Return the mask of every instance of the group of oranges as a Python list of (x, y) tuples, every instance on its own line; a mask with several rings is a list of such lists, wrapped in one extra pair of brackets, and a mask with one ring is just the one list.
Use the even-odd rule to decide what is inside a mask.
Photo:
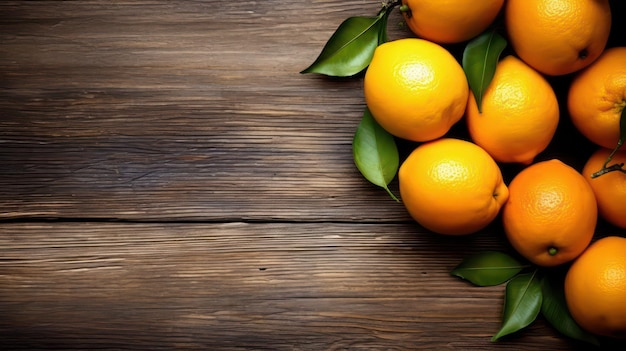
[[(378, 46), (364, 76), (364, 93), (366, 105), (379, 125), (394, 136), (418, 144), (400, 165), (398, 176), (401, 199), (409, 214), (423, 227), (439, 234), (464, 235), (478, 232), (500, 216), (507, 239), (515, 250), (534, 264), (549, 267), (570, 263), (564, 286), (569, 311), (582, 328), (599, 335), (626, 338), (626, 237), (600, 235), (592, 244), (599, 216), (617, 228), (626, 229), (626, 167), (594, 177), (593, 173), (605, 168), (608, 157), (615, 148), (610, 165), (626, 163), (626, 150), (616, 148), (620, 139), (620, 117), (626, 105), (626, 47), (607, 47), (612, 26), (611, 6), (608, 0), (403, 0), (401, 10), (408, 26), (418, 37), (394, 40)], [(479, 106), (460, 62), (445, 45), (469, 41), (484, 31), (501, 18), (506, 38), (513, 52), (498, 60), (493, 78), (485, 90)], [(552, 143), (562, 117), (570, 118), (574, 128), (598, 148), (581, 170), (558, 159), (534, 160)], [(566, 102), (560, 103), (548, 77), (571, 75)], [(507, 186), (500, 166), (508, 163), (522, 166)], [(464, 139), (447, 135), (451, 128), (463, 119), (470, 138)]]

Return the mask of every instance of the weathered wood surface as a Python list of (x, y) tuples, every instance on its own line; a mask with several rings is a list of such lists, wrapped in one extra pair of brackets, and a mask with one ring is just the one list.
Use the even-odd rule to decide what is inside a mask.
[[(352, 162), (351, 139), (364, 107), (360, 79), (336, 80), (297, 74), (313, 60), (335, 28), (346, 16), (374, 14), (380, 3), (373, 1), (6, 1), (0, 2), (0, 295), (0, 349), (131, 349), (298, 350), (533, 349), (556, 350), (586, 348), (561, 337), (541, 319), (527, 331), (496, 344), (488, 340), (498, 329), (503, 287), (475, 288), (448, 275), (463, 256), (485, 249), (508, 249), (497, 224), (469, 238), (450, 238), (429, 234), (410, 221), (402, 206), (362, 179)], [(396, 13), (390, 21), (390, 37), (407, 36)], [(560, 139), (556, 154), (581, 140)]]
[[(351, 162), (351, 138), (364, 108), (360, 80), (337, 82), (297, 73), (311, 62), (342, 18), (351, 13), (376, 12), (379, 3), (368, 1), (337, 2), (283, 1), (246, 2), (220, 1), (141, 1), (104, 4), (100, 1), (54, 2), (3, 2), (0, 6), (3, 16), (0, 61), (3, 117), (0, 126), (2, 137), (2, 218), (36, 217), (154, 219), (233, 219), (346, 220), (407, 219), (399, 204), (389, 203), (385, 195), (371, 190)], [(371, 206), (373, 201), (387, 201), (383, 206)]]
[(458, 262), (458, 257), (473, 252), (473, 247), (498, 248), (497, 242), (490, 235), (467, 237), (454, 242), (434, 235), (416, 235), (413, 226), (393, 224), (336, 224), (300, 223), (143, 224), (43, 223), (39, 224), (9, 224), (0, 226), (1, 273), (0, 278), (0, 342), (30, 348), (111, 348), (129, 346), (148, 350), (182, 348), (207, 349), (319, 350), (504, 349), (567, 349), (575, 346), (573, 342), (558, 337), (542, 320), (518, 338), (495, 344), (488, 341), (499, 325), (499, 313), (503, 291), (502, 287), (475, 288), (449, 277), (449, 272)]

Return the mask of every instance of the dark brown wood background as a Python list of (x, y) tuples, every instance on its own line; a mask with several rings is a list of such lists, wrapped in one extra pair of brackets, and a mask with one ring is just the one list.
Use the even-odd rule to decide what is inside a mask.
[[(0, 349), (86, 349), (337, 350), (486, 349), (549, 350), (588, 349), (559, 335), (541, 318), (526, 330), (495, 344), (489, 338), (499, 329), (503, 287), (477, 288), (450, 276), (448, 272), (466, 256), (485, 249), (509, 250), (497, 223), (471, 237), (453, 238), (430, 234), (410, 220), (403, 207), (361, 177), (352, 162), (351, 140), (364, 108), (360, 79), (332, 79), (297, 73), (311, 63), (339, 23), (350, 15), (375, 15), (379, 1), (157, 1), (131, 1), (0, 1)], [(565, 134), (552, 146), (552, 152), (580, 163), (584, 155), (565, 153), (581, 140), (564, 124)], [(396, 10), (389, 23), (391, 39), (409, 36)], [(602, 234), (625, 234), (605, 225)], [(623, 35), (614, 33), (612, 44), (623, 44)]]

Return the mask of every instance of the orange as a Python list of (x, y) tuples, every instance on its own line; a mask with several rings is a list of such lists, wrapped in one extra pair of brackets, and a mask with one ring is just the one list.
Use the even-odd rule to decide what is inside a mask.
[(463, 70), (451, 53), (439, 45), (422, 39), (406, 38), (385, 43), (377, 47), (364, 78), (364, 93), (366, 104), (376, 121), (390, 133), (398, 137), (419, 142), (432, 140), (443, 136), (463, 116), (469, 93), (468, 83)]
[[(584, 166), (582, 173), (593, 189), (597, 202), (600, 216), (610, 223), (621, 228), (626, 229), (626, 173), (620, 171), (613, 171), (591, 179), (591, 175), (600, 170), (606, 161), (612, 150), (601, 148), (593, 153)], [(615, 164), (626, 164), (626, 150), (618, 151), (613, 155), (612, 160), (608, 163), (608, 167)], [(626, 171), (626, 165), (624, 169)]]
[(511, 45), (520, 58), (537, 70), (547, 75), (563, 75), (577, 71), (589, 65), (600, 56), (607, 43), (611, 27), (611, 12), (608, 0), (508, 0), (505, 6), (505, 24)]
[(619, 124), (621, 114), (626, 104), (626, 47), (616, 47), (607, 49), (592, 65), (576, 75), (570, 86), (567, 100), (568, 108), (572, 122), (583, 135), (595, 144), (612, 149), (616, 146), (620, 135)]
[(568, 308), (575, 321), (584, 329), (594, 334), (617, 338), (626, 338), (626, 238), (614, 236), (609, 236), (600, 239), (595, 242), (578, 258), (574, 262), (566, 274), (564, 289), (565, 297)]
[(494, 220), (508, 196), (508, 189), (504, 183), (500, 169), (496, 163), (486, 151), (471, 142), (452, 138), (442, 138), (419, 145), (401, 165), (398, 174), (400, 192), (403, 203), (409, 213), (420, 225), (436, 233), (452, 235), (462, 235), (474, 233), (482, 229)]
[(484, 93), (481, 106), (483, 112), (479, 112), (475, 98), (471, 91), (466, 112), (466, 120), (471, 137), (474, 142), (485, 149), (498, 162), (517, 162), (525, 164), (530, 164), (536, 156), (546, 148), (551, 141), (556, 131), (559, 120), (559, 106), (554, 90), (542, 75), (514, 56), (507, 56), (497, 64), (496, 72), (490, 84)]
[(479, 1), (463, 0), (403, 0), (402, 3), (407, 9), (401, 8), (405, 20), (412, 32), (419, 37), (439, 43), (457, 43), (473, 38), (485, 30), (495, 19), (503, 5), (504, 0), (483, 0)]
[(516, 251), (530, 261), (540, 266), (555, 266), (573, 260), (582, 253), (589, 244), (594, 234), (597, 220), (597, 208), (593, 190), (581, 174), (573, 168), (556, 159), (532, 164), (518, 173), (509, 184), (510, 196), (502, 211), (502, 218), (504, 230), (509, 241)]

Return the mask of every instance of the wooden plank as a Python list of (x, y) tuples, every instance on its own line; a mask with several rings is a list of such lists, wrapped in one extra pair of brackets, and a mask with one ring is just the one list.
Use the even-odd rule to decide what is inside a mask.
[[(152, 220), (260, 220), (271, 219), (295, 221), (404, 221), (409, 219), (401, 205), (390, 201), (385, 193), (365, 182), (352, 163), (351, 141), (364, 107), (360, 79), (337, 80), (297, 74), (314, 59), (334, 30), (347, 16), (375, 14), (379, 2), (353, 1), (283, 1), (235, 2), (209, 1), (139, 1), (106, 3), (98, 1), (3, 1), (0, 5), (0, 185), (0, 218), (8, 219), (41, 217)], [(560, 141), (555, 152), (569, 151), (584, 140), (576, 132)], [(398, 25), (401, 16), (395, 11), (389, 26), (391, 39), (411, 35)], [(403, 145), (405, 154), (415, 145)]]
[(451, 239), (417, 232), (415, 226), (403, 224), (260, 224), (238, 223), (210, 224), (128, 224), (74, 223), (0, 224), (0, 348), (5, 349), (128, 349), (297, 350), (355, 350), (462, 349), (571, 350), (585, 347), (561, 337), (541, 319), (526, 331), (498, 343), (489, 340), (499, 327), (503, 287), (477, 288), (449, 275), (449, 271), (465, 256), (483, 249), (504, 249), (501, 237), (481, 235)]
[[(52, 217), (57, 218), (187, 219), (194, 220), (236, 219), (341, 220), (406, 220), (406, 213), (382, 193), (362, 179), (352, 162), (351, 139), (364, 107), (359, 79), (340, 82), (297, 74), (316, 57), (326, 39), (349, 12), (375, 12), (378, 5), (360, 1), (330, 2), (294, 2), (142, 1), (105, 4), (97, 1), (65, 2), (13, 2), (0, 3), (0, 82), (0, 165), (0, 215), (4, 218)], [(381, 206), (371, 206), (372, 202), (384, 202)]]
[[(141, 0), (133, 1), (0, 1), (0, 220), (0, 349), (182, 349), (257, 350), (476, 349), (562, 350), (587, 348), (561, 337), (541, 319), (527, 331), (497, 344), (488, 340), (498, 328), (503, 287), (476, 288), (449, 276), (449, 270), (468, 254), (484, 249), (508, 249), (497, 224), (474, 236), (453, 239), (429, 234), (409, 220), (402, 206), (361, 178), (352, 163), (351, 139), (364, 107), (360, 80), (328, 79), (297, 74), (313, 60), (338, 24), (348, 16), (375, 14), (380, 3), (372, 1), (171, 1)], [(396, 13), (389, 22), (392, 39), (408, 35)], [(575, 136), (555, 143), (553, 153), (568, 151), (582, 139)], [(402, 144), (405, 153), (414, 145)]]

